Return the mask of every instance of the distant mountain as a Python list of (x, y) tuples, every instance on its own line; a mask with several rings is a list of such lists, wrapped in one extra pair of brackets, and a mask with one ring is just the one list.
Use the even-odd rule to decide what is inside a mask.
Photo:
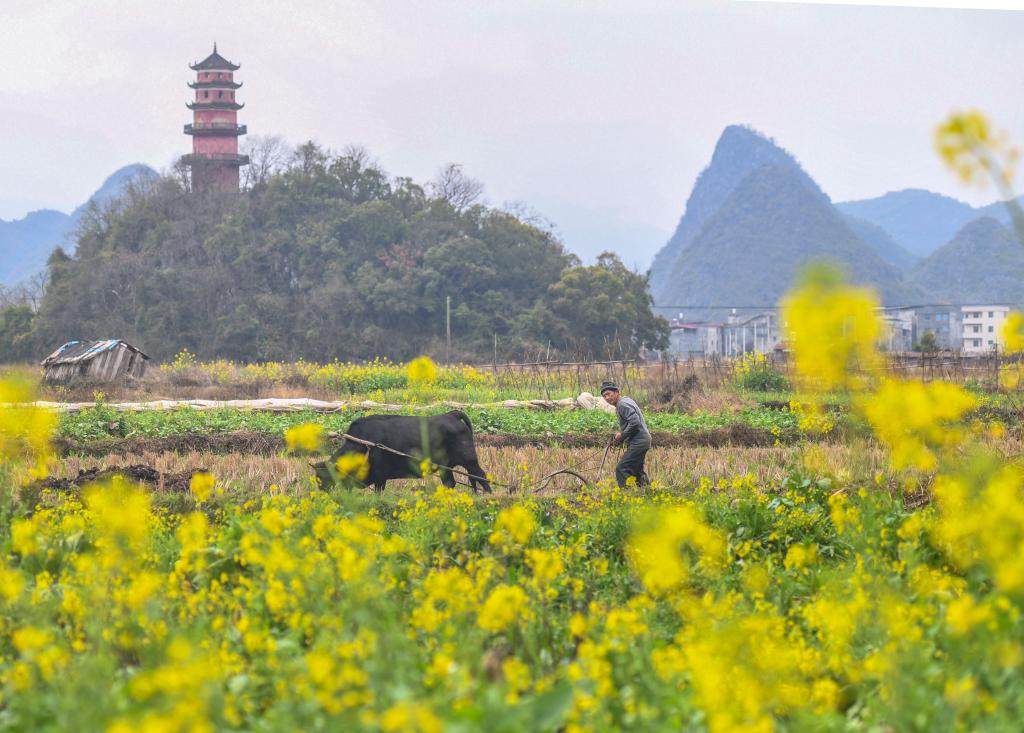
[(1024, 305), (1024, 248), (1007, 227), (992, 217), (984, 217), (967, 223), (949, 242), (915, 265), (908, 277), (912, 282), (950, 302), (964, 304), (1007, 304), (1015, 306)]
[[(900, 270), (911, 265), (914, 258), (875, 224), (842, 215), (794, 157), (764, 136), (748, 128), (733, 126), (725, 129), (710, 162), (697, 181), (675, 234), (655, 259), (650, 278), (656, 304), (665, 309), (673, 305), (715, 306), (774, 305), (793, 283), (795, 274), (804, 263), (815, 258), (829, 258), (845, 266), (854, 281), (876, 286), (886, 303), (895, 304), (917, 301), (923, 294), (905, 281)], [(703, 319), (725, 314), (704, 309), (683, 314), (688, 318)]]
[[(991, 217), (1008, 226), (1011, 221), (1011, 216), (1008, 208), (1005, 202), (1000, 201), (975, 209), (976, 214), (978, 218), (985, 216)], [(1024, 195), (1016, 199), (1018, 205), (1024, 206)]]
[(39, 210), (28, 214), (22, 219), (9, 222), (0, 220), (0, 286), (11, 285), (26, 279), (42, 268), (50, 251), (63, 242), (70, 228), (70, 215), (53, 210)]
[(769, 139), (749, 127), (733, 125), (725, 128), (716, 145), (711, 161), (698, 177), (676, 230), (665, 246), (655, 255), (650, 272), (651, 291), (657, 303), (679, 302), (675, 295), (678, 291), (669, 280), (674, 264), (682, 251), (689, 247), (705, 225), (740, 183), (755, 169), (765, 165), (775, 165), (799, 170), (799, 165), (792, 156)]
[(919, 258), (910, 253), (895, 241), (885, 229), (862, 219), (848, 215), (844, 215), (844, 219), (848, 226), (883, 259), (903, 271), (909, 270)]
[[(756, 305), (775, 304), (791, 286), (800, 267), (812, 259), (830, 259), (844, 265), (853, 281), (875, 286), (886, 304), (911, 303), (922, 298), (917, 288), (905, 282), (899, 270), (876, 253), (851, 227), (816, 184), (804, 173), (787, 161), (781, 165), (762, 165), (747, 175), (710, 217), (688, 247), (680, 253), (668, 277), (668, 286), (661, 291), (661, 304)], [(708, 313), (695, 312), (685, 317), (708, 317)]]
[(33, 211), (21, 219), (13, 221), (0, 220), (0, 286), (10, 286), (25, 280), (43, 269), (50, 254), (57, 246), (74, 244), (66, 240), (91, 201), (101, 205), (108, 202), (119, 194), (127, 182), (138, 177), (152, 178), (158, 176), (155, 170), (143, 164), (133, 164), (121, 168), (107, 178), (99, 189), (84, 203), (68, 214), (52, 210)]
[(964, 225), (984, 214), (967, 203), (923, 189), (904, 189), (871, 199), (837, 203), (836, 207), (844, 213), (877, 225), (886, 231), (898, 244), (917, 257), (925, 257), (953, 238)]

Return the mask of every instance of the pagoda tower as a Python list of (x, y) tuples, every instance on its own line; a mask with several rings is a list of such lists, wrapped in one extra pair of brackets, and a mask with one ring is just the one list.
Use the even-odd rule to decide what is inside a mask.
[(238, 153), (238, 137), (247, 133), (246, 126), (237, 124), (237, 111), (245, 105), (236, 102), (235, 93), (243, 84), (234, 81), (232, 74), (241, 67), (220, 56), (214, 43), (213, 52), (203, 60), (189, 65), (197, 73), (195, 81), (188, 83), (195, 92), (195, 99), (186, 105), (193, 111), (193, 123), (184, 125), (184, 133), (192, 137), (193, 152), (183, 157), (182, 162), (191, 168), (193, 190), (239, 192), (239, 167), (249, 163), (249, 157)]

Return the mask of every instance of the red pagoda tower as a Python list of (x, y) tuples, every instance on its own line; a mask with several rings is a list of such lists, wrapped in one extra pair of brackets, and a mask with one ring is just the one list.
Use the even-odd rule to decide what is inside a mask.
[(235, 101), (235, 91), (243, 85), (233, 80), (233, 72), (241, 68), (219, 55), (215, 43), (213, 52), (201, 62), (190, 64), (190, 68), (197, 72), (196, 80), (188, 84), (195, 92), (195, 99), (186, 105), (193, 111), (193, 123), (184, 125), (184, 133), (193, 137), (193, 153), (183, 157), (182, 162), (191, 168), (193, 190), (237, 192), (239, 188), (239, 167), (249, 163), (249, 157), (238, 153), (238, 137), (247, 133), (246, 126), (237, 124), (237, 111), (244, 106)]

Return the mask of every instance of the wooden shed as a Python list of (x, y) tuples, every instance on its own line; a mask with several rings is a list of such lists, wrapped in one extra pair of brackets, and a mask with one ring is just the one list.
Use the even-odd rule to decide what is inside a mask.
[(143, 376), (149, 356), (121, 339), (99, 341), (71, 341), (66, 343), (41, 362), (44, 369), (44, 380), (50, 382), (68, 382), (76, 380), (103, 381), (113, 381), (126, 376), (139, 378)]

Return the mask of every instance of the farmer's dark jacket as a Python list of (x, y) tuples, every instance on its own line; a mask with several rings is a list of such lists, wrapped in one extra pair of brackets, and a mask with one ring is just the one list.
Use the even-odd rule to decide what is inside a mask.
[(619, 400), (616, 410), (623, 442), (628, 445), (645, 445), (650, 446), (651, 436), (643, 416), (636, 402), (631, 398), (623, 396)]

